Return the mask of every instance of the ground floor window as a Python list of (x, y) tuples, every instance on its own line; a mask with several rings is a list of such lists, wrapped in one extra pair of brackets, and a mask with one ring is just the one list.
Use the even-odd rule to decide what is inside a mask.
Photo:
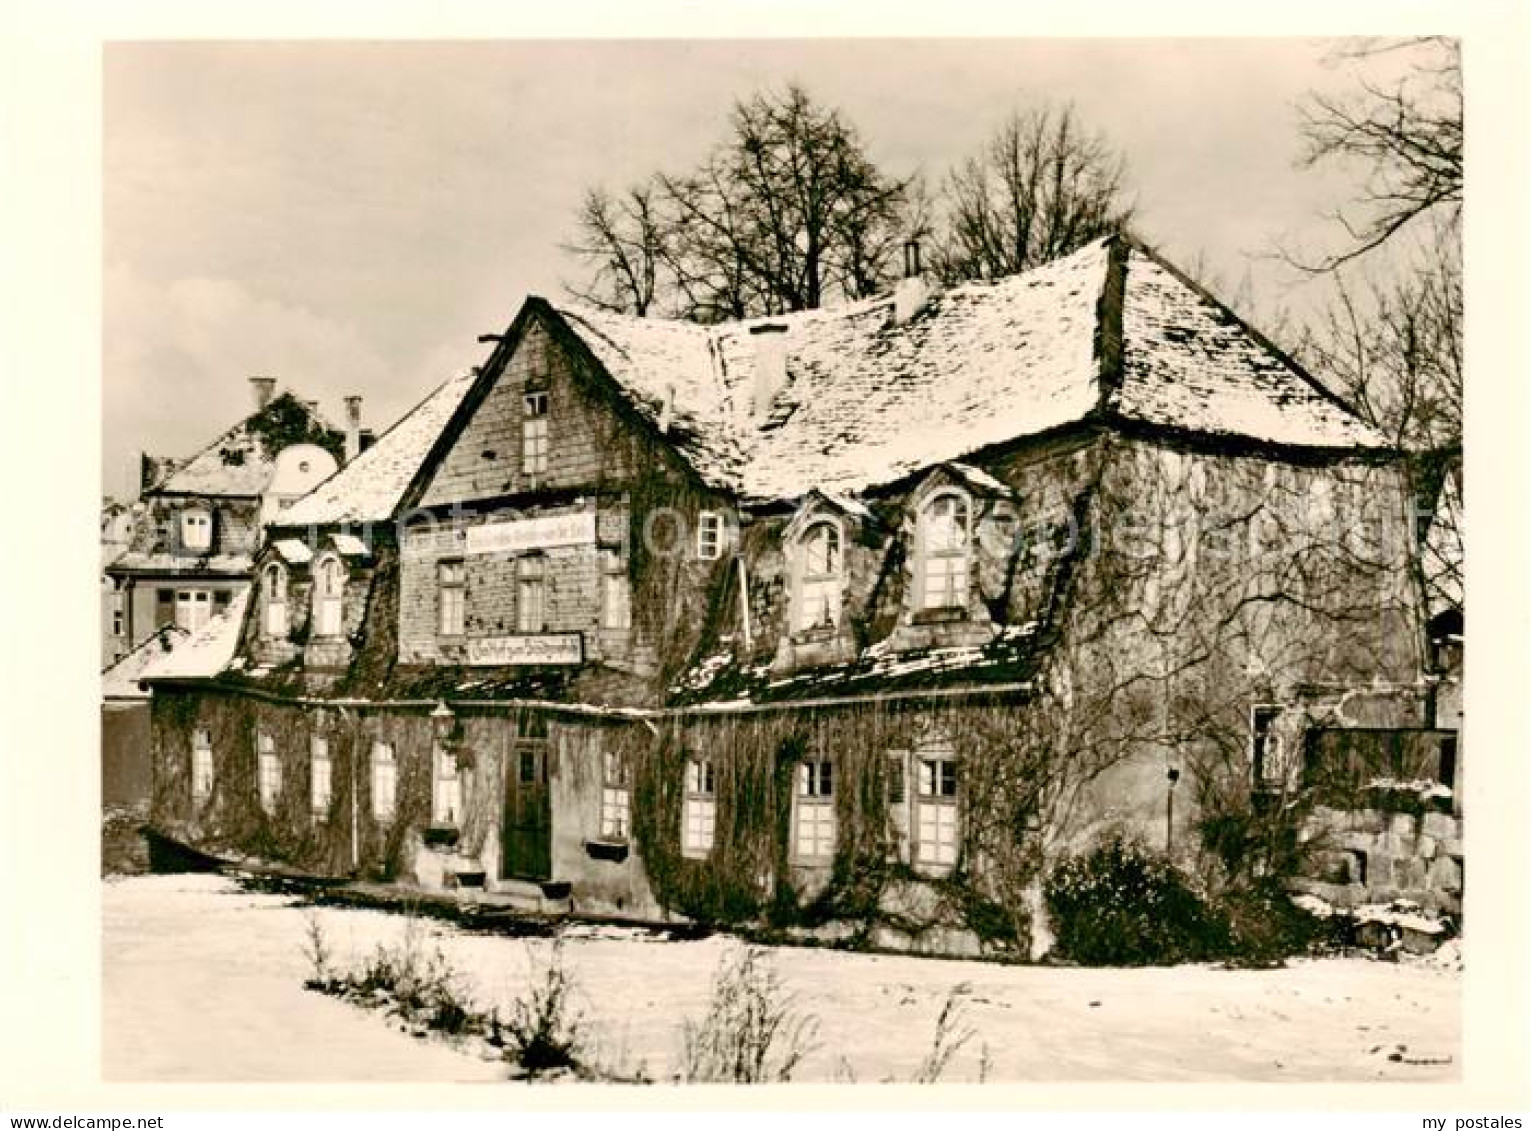
[(794, 814), (794, 855), (799, 861), (820, 863), (832, 860), (835, 848), (836, 827), (834, 801), (834, 764), (826, 759), (800, 763), (798, 767)]
[(438, 742), (435, 754), (435, 778), (433, 794), (433, 823), (440, 825), (455, 825), (462, 817), (462, 789), (456, 752), (448, 745)]
[(257, 740), (257, 783), (259, 800), (262, 810), (268, 814), (275, 813), (281, 790), (281, 765), (275, 749), (274, 738), (266, 734), (259, 734)]
[(371, 755), (371, 788), (373, 817), (379, 821), (391, 821), (395, 813), (397, 769), (394, 751), (390, 743), (374, 742)]
[(915, 829), (915, 858), (922, 871), (945, 874), (956, 863), (958, 843), (958, 766), (954, 757), (920, 757), (917, 764), (918, 780)]
[(626, 760), (618, 751), (605, 751), (603, 758), (603, 783), (600, 820), (600, 833), (603, 839), (625, 840), (629, 834), (630, 792), (629, 768)]
[(715, 836), (716, 802), (713, 763), (706, 759), (690, 759), (687, 763), (683, 816), (682, 843), (685, 856), (704, 857), (712, 850)]
[(214, 780), (214, 770), (210, 736), (210, 732), (204, 729), (199, 729), (194, 732), (192, 746), (192, 796), (195, 804), (200, 805), (206, 802), (211, 796)]
[(332, 768), (327, 737), (313, 736), (310, 741), (311, 765), (311, 807), (314, 814), (322, 816), (328, 812), (332, 797)]

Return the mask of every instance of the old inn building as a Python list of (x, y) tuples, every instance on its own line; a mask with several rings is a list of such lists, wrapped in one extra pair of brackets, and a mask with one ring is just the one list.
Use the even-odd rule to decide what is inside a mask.
[(1419, 576), (1402, 465), (1380, 435), (1254, 331), (1149, 250), (1115, 236), (1024, 275), (941, 290), (914, 274), (889, 295), (845, 307), (705, 327), (528, 300), (476, 373), (444, 384), (344, 468), (276, 517), (257, 556), (248, 607), (202, 630), (147, 680), (154, 689), (155, 823), (186, 839), (322, 872), (485, 893), (546, 910), (755, 923), (931, 952), (1039, 952), (1038, 874), (1053, 857), (1116, 828), (1194, 856), (1206, 817), (1258, 804), (1298, 783), (1310, 732), (1425, 728)]

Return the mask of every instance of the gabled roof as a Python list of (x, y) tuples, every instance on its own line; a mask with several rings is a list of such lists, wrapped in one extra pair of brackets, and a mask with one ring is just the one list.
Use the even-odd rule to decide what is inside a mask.
[[(1123, 237), (1110, 237), (1024, 274), (992, 282), (969, 282), (932, 295), (921, 312), (900, 326), (890, 296), (848, 306), (707, 327), (561, 305), (553, 308), (613, 379), (634, 408), (658, 428), (667, 419), (669, 439), (706, 482), (751, 500), (797, 498), (815, 486), (827, 492), (855, 493), (1002, 443), (1094, 418), (1119, 420), (1275, 446), (1330, 450), (1386, 449), (1386, 440), (1255, 332), (1152, 253)], [(786, 326), (787, 377), (764, 429), (749, 419), (756, 359), (749, 329), (766, 322)]]
[(294, 432), (288, 442), (312, 441), (319, 435), (336, 432), (323, 417), (289, 392), (282, 392), (261, 408), (236, 424), (150, 489), (154, 492), (197, 495), (254, 497), (264, 492), (275, 468), (275, 451), (268, 453), (264, 438), (276, 425)]
[(240, 635), (250, 591), (246, 588), (234, 597), (225, 612), (212, 618), (169, 652), (156, 657), (142, 671), (139, 678), (146, 681), (211, 678), (221, 672), (233, 659)]
[(388, 429), (373, 445), (278, 516), (276, 525), (288, 527), (386, 521), (393, 516), (401, 500), (433, 446), (474, 381), (472, 373), (447, 380)]

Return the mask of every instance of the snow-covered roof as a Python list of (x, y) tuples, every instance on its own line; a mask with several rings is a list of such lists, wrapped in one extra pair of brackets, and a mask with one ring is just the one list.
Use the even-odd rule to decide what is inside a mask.
[(139, 682), (147, 668), (161, 658), (167, 655), (191, 634), (174, 625), (165, 625), (101, 673), (103, 699), (142, 699), (148, 697), (148, 692), (141, 688)]
[(233, 658), (239, 638), (249, 594), (248, 588), (235, 596), (224, 613), (213, 618), (170, 651), (155, 658), (139, 675), (141, 680), (211, 678), (225, 669)]
[(124, 573), (183, 576), (190, 579), (200, 577), (242, 577), (250, 573), (254, 554), (246, 553), (219, 553), (196, 557), (155, 549), (129, 549), (111, 561), (108, 566), (108, 572), (115, 575)]
[[(1122, 359), (1120, 388), (1104, 372), (1100, 342), (1117, 328), (1106, 325), (1114, 240), (1107, 238), (1027, 273), (991, 282), (968, 282), (931, 295), (921, 312), (899, 325), (891, 296), (840, 307), (708, 327), (564, 306), (554, 308), (621, 388), (631, 404), (657, 427), (668, 423), (668, 436), (706, 482), (751, 499), (797, 498), (815, 486), (825, 492), (854, 493), (988, 447), (1083, 420), (1093, 414), (1270, 444), (1330, 449), (1385, 448), (1384, 439), (1224, 309), (1139, 246), (1123, 240), (1120, 327)], [(751, 419), (756, 351), (750, 330), (766, 323), (785, 326), (786, 376), (763, 428)]]
[(384, 433), (369, 448), (279, 515), (277, 522), (284, 527), (323, 525), (351, 522), (385, 521), (392, 517), (402, 497), (431, 448), (473, 382), (473, 374), (466, 374), (443, 383)]
[(152, 489), (158, 492), (221, 496), (259, 496), (265, 491), (275, 469), (275, 453), (267, 456), (258, 425), (266, 415), (285, 410), (278, 402), (287, 398), (295, 401), (312, 426), (327, 431), (334, 429), (323, 417), (293, 394), (285, 392), (275, 397), (266, 406), (242, 420), (176, 469)]
[(309, 547), (299, 539), (277, 539), (273, 544), (274, 550), (286, 561), (292, 564), (306, 564), (313, 556)]

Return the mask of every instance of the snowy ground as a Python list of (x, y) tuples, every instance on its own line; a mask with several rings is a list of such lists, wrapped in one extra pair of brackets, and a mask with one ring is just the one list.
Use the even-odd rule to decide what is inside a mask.
[[(951, 987), (965, 983), (963, 1020), (976, 1034), (950, 1063), (944, 1082), (973, 1081), (986, 1045), (989, 1081), (1290, 1081), (1453, 1080), (1459, 1078), (1460, 976), (1436, 966), (1387, 964), (1356, 958), (1302, 961), (1276, 971), (1234, 971), (1205, 967), (1137, 970), (1025, 967), (787, 948), (773, 951), (776, 968), (802, 1008), (820, 1018), (816, 1046), (796, 1080), (909, 1080), (929, 1048), (937, 1014)], [(227, 879), (201, 876), (141, 876), (104, 883), (104, 1076), (111, 1081), (488, 1081), (505, 1079), (504, 1066), (399, 1031), (377, 1014), (304, 990), (306, 910), (289, 897), (247, 893)], [(681, 1021), (703, 1012), (709, 976), (734, 940), (662, 941), (632, 930), (578, 926), (568, 930), (564, 961), (577, 977), (583, 1010), (605, 1063), (666, 1080), (679, 1050)], [(427, 950), (438, 945), (469, 978), (475, 996), (485, 1005), (515, 997), (551, 943), (466, 933), (448, 924), (427, 920), (422, 929)], [(403, 938), (407, 920), (384, 912), (327, 908), (316, 911), (340, 961)]]

